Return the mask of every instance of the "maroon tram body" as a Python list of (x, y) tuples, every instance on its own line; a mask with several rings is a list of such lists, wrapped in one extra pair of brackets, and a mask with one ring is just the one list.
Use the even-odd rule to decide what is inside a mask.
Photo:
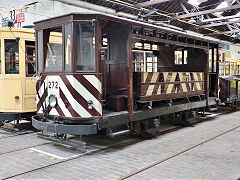
[[(191, 117), (194, 112), (200, 111), (212, 103), (209, 95), (217, 94), (217, 80), (214, 85), (209, 84), (208, 48), (218, 49), (218, 43), (207, 39), (194, 36), (182, 31), (152, 24), (148, 22), (142, 22), (127, 18), (100, 14), (87, 14), (73, 13), (41, 21), (35, 23), (36, 31), (38, 65), (37, 98), (37, 114), (32, 121), (34, 127), (40, 130), (61, 134), (74, 134), (81, 135), (96, 134), (100, 130), (104, 129), (111, 132), (114, 127), (120, 127), (137, 132), (143, 132), (157, 127), (162, 119), (169, 115), (173, 118), (179, 118), (185, 120)], [(134, 43), (143, 43), (142, 49), (144, 49), (144, 44), (148, 43), (151, 47), (146, 51), (152, 51), (157, 56), (157, 72), (133, 72), (133, 58), (132, 52), (135, 48)], [(107, 38), (106, 59), (102, 58), (101, 50), (103, 45), (103, 38)], [(154, 67), (149, 68), (145, 71), (154, 71)], [(153, 50), (153, 45), (157, 46), (157, 50)], [(216, 72), (214, 78), (219, 78)]]

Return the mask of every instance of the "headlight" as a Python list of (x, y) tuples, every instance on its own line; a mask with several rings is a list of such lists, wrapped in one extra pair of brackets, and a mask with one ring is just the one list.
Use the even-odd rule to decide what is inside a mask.
[(50, 95), (49, 98), (49, 104), (53, 109), (57, 104), (57, 99), (54, 95)]

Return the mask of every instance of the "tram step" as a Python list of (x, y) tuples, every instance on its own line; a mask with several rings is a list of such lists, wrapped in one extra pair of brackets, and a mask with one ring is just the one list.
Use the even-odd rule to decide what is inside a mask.
[(86, 147), (86, 143), (80, 140), (79, 141), (77, 140), (62, 138), (42, 133), (37, 133), (37, 136), (40, 138), (51, 141), (52, 142), (54, 143), (52, 144), (56, 144), (64, 147), (78, 150), (84, 153), (87, 152)]
[(114, 137), (126, 134), (130, 133), (130, 130), (122, 130), (124, 131), (120, 131), (113, 133), (108, 134), (109, 137)]

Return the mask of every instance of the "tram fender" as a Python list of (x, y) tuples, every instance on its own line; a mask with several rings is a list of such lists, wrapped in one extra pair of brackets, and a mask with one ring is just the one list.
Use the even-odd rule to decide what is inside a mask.
[(43, 131), (47, 132), (63, 134), (80, 135), (85, 135), (96, 134), (97, 132), (97, 125), (96, 123), (89, 125), (73, 125), (59, 124), (55, 123), (52, 121), (44, 122), (36, 119), (36, 116), (35, 116), (33, 117), (32, 118), (32, 126), (37, 129)]

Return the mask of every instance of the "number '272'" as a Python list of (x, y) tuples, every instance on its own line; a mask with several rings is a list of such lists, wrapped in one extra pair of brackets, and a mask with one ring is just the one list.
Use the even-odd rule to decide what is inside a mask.
[(49, 82), (48, 87), (51, 89), (55, 89), (53, 88), (58, 89), (58, 82), (56, 81), (49, 81), (48, 84)]

